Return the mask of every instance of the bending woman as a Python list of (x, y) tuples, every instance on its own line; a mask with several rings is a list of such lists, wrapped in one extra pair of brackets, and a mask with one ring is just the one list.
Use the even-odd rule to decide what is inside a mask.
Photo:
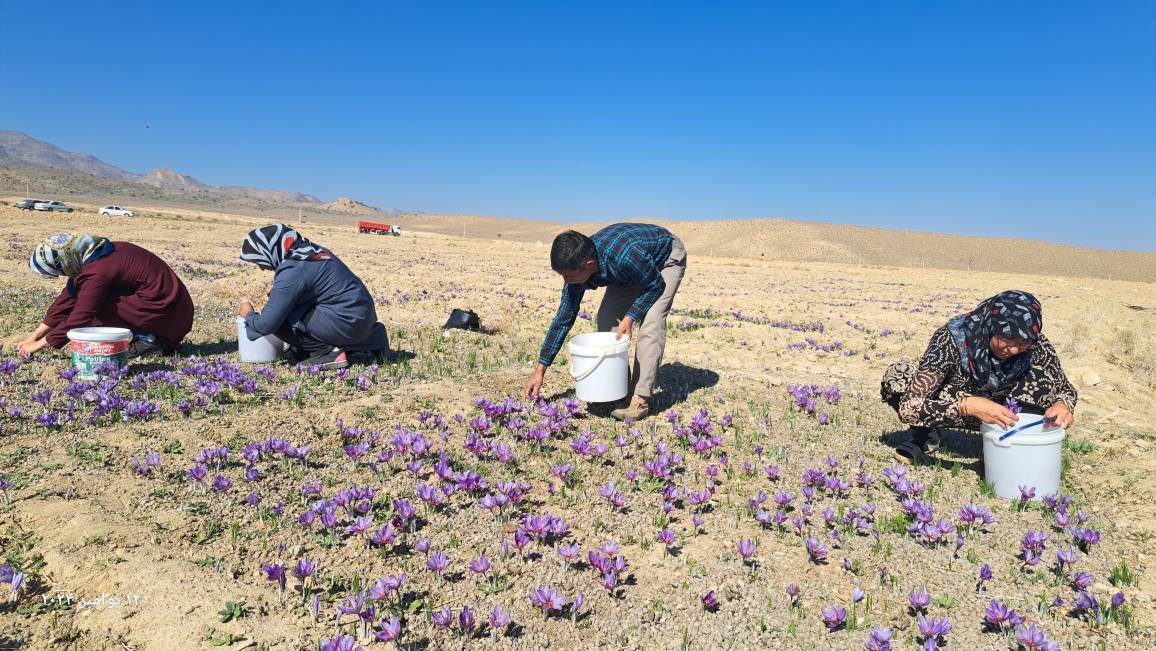
[(904, 463), (921, 462), (939, 447), (938, 427), (979, 430), (980, 423), (1012, 425), (1017, 419), (1005, 403), (1012, 398), (1024, 409), (1042, 412), (1052, 426), (1067, 428), (1072, 422), (1078, 394), (1064, 373), (1054, 348), (1042, 333), (1042, 310), (1035, 297), (1023, 291), (1005, 291), (982, 302), (972, 311), (953, 318), (935, 332), (917, 368), (906, 362), (893, 363), (883, 375), (881, 390), (882, 399), (896, 410), (902, 422), (909, 425), (910, 439), (897, 447), (896, 458)]
[(246, 321), (247, 335), (251, 341), (268, 334), (274, 334), (290, 345), (290, 361), (319, 366), (324, 369), (342, 368), (348, 365), (346, 352), (367, 351), (379, 359), (383, 358), (388, 344), (384, 327), (378, 323), (374, 302), (363, 282), (327, 248), (316, 245), (286, 225), (276, 224), (252, 230), (245, 238), (240, 258), (276, 275), (263, 312), (255, 312), (250, 301), (242, 301), (238, 312)]
[(74, 328), (100, 326), (128, 328), (135, 335), (129, 349), (130, 358), (161, 351), (172, 354), (192, 327), (194, 312), (193, 302), (184, 284), (166, 263), (148, 250), (127, 242), (112, 242), (105, 238), (83, 233), (51, 235), (34, 250), (29, 262), (32, 270), (47, 278), (68, 277), (68, 283), (48, 310), (41, 326), (20, 344), (18, 349), (21, 354), (30, 354), (49, 346), (61, 349), (68, 341), (67, 332)]

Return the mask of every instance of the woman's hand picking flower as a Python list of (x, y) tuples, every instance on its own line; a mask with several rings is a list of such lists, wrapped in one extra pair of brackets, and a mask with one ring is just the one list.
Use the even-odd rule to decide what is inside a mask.
[(970, 396), (961, 400), (959, 404), (961, 415), (978, 418), (981, 422), (989, 424), (997, 424), (1004, 427), (1009, 427), (1017, 423), (1017, 417), (1004, 406), (982, 397), (976, 396)]
[(1071, 426), (1074, 421), (1074, 417), (1070, 409), (1062, 402), (1056, 402), (1046, 410), (1044, 415), (1047, 421), (1046, 428), (1066, 428)]

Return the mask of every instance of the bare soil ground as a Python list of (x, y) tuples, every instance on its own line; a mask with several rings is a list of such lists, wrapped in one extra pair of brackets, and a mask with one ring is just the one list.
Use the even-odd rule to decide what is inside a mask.
[[(477, 397), (499, 401), (518, 392), (557, 304), (560, 282), (548, 268), (546, 237), (503, 221), (502, 236), (469, 222), (466, 233), (419, 232), (415, 223), (399, 238), (361, 235), (345, 224), (304, 224), (305, 235), (329, 247), (366, 280), (399, 355), (379, 369), (356, 367), (345, 377), (280, 367), (264, 376), (242, 367), (257, 389), (213, 392), (187, 359), (133, 371), (187, 369), (176, 388), (120, 381), (124, 398), (153, 402), (160, 412), (144, 420), (115, 414), (88, 423), (93, 404), (67, 395), (62, 352), (23, 362), (0, 380), (0, 477), (10, 484), (0, 508), (0, 553), (29, 576), (15, 600), (0, 606), (0, 648), (302, 649), (359, 627), (336, 607), (380, 577), (408, 573), (401, 595), (376, 602), (372, 624), (399, 615), (404, 649), (497, 645), (502, 648), (861, 648), (871, 626), (891, 626), (895, 648), (912, 648), (923, 641), (906, 595), (923, 586), (935, 597), (929, 613), (952, 620), (945, 648), (1016, 648), (1009, 636), (983, 629), (989, 599), (1005, 601), (1066, 648), (1151, 649), (1156, 642), (1156, 562), (1151, 553), (1156, 527), (1156, 314), (1127, 306), (1156, 307), (1156, 284), (1041, 274), (857, 265), (856, 239), (807, 245), (846, 263), (757, 259), (741, 252), (750, 230), (682, 234), (692, 253), (674, 315), (656, 403), (684, 424), (704, 408), (722, 446), (696, 453), (661, 414), (631, 431), (596, 405), (536, 447), (514, 425), (483, 437), (510, 449), (510, 462), (466, 450)], [(984, 491), (979, 437), (959, 432), (947, 436), (941, 465), (909, 469), (938, 516), (955, 523), (961, 504), (991, 507), (999, 522), (962, 546), (921, 544), (907, 533), (898, 498), (882, 478), (901, 425), (878, 397), (878, 380), (888, 363), (920, 355), (931, 332), (953, 314), (1009, 287), (1030, 290), (1044, 301), (1045, 327), (1080, 395), (1076, 426), (1068, 432), (1063, 486), (1103, 536), (1074, 567), (1095, 577), (1089, 590), (1104, 604), (1121, 590), (1130, 613), (1103, 622), (1071, 612), (1076, 593), (1055, 570), (1055, 553), (1072, 542), (1040, 504), (1022, 511)], [(232, 314), (239, 297), (261, 297), (270, 277), (236, 260), (241, 237), (261, 220), (190, 210), (131, 219), (33, 213), (0, 206), (0, 336), (9, 346), (34, 327), (61, 285), (30, 274), (26, 256), (46, 233), (80, 229), (140, 244), (162, 255), (185, 280), (199, 308), (185, 353), (237, 364)], [(520, 480), (532, 487), (517, 512), (560, 515), (583, 554), (615, 540), (629, 566), (612, 594), (586, 562), (569, 569), (548, 545), (534, 541), (519, 555), (511, 542), (518, 517), (495, 518), (475, 504), (482, 493), (459, 490), (438, 506), (424, 507), (415, 495), (416, 484), (444, 485), (433, 470), (442, 446), (454, 471), (477, 471), (491, 483)], [(301, 486), (315, 479), (327, 500), (349, 486), (373, 487), (374, 529), (396, 517), (398, 497), (420, 507), (393, 546), (373, 547), (341, 510), (337, 534), (300, 526)], [(792, 518), (804, 512), (800, 478), (830, 457), (839, 463), (834, 474), (854, 483), (846, 498), (819, 490), (803, 529), (826, 543), (828, 562), (811, 563), (793, 525), (761, 527), (747, 503), (759, 493), (794, 492)], [(466, 605), (484, 622), (494, 607), (510, 613), (514, 624), (492, 644), (489, 629), (471, 641), (434, 623), (434, 612)], [(793, 406), (785, 388), (794, 383), (837, 385), (843, 394), (825, 426)], [(228, 462), (208, 470), (232, 480), (227, 490), (200, 489), (185, 476), (202, 449), (228, 447)], [(249, 482), (242, 449), (271, 436), (312, 449), (305, 464), (266, 451), (255, 463), (261, 478)], [(663, 449), (680, 454), (672, 484), (687, 489), (664, 515), (661, 488), (643, 469)], [(526, 596), (539, 585), (586, 597), (580, 612), (543, 617)], [(823, 523), (828, 505), (840, 516), (862, 504), (873, 504), (875, 537)], [(397, 429), (423, 432), (434, 445), (432, 454), (369, 460), (393, 450)], [(441, 333), (440, 326), (453, 307), (473, 307), (481, 316), (486, 333)], [(1043, 563), (1022, 569), (1019, 541), (1028, 529), (1050, 532)], [(572, 395), (563, 357), (547, 377), (546, 392), (559, 399)], [(444, 579), (427, 570), (422, 539), (450, 557)], [(819, 611), (834, 604), (853, 611), (846, 625), (828, 632)], [(320, 567), (305, 594), (290, 572), (303, 556)], [(261, 567), (279, 561), (289, 567), (284, 599)], [(493, 562), (494, 583), (476, 579), (467, 566), (482, 552)], [(573, 451), (586, 430), (610, 449), (601, 457)], [(625, 494), (627, 507), (611, 509), (598, 490), (613, 480)], [(753, 569), (737, 557), (739, 539), (757, 540)], [(211, 393), (208, 404), (183, 417), (177, 403)], [(158, 452), (159, 468), (145, 477), (131, 464)], [(709, 485), (716, 484), (707, 506), (692, 507), (688, 495)], [(75, 420), (46, 428), (36, 416), (71, 412)], [(353, 461), (342, 447), (360, 441), (370, 446), (364, 461)], [(679, 537), (668, 555), (655, 537), (664, 526)], [(974, 589), (982, 563), (995, 572), (982, 594)], [(567, 483), (550, 473), (556, 464), (574, 464)], [(227, 602), (244, 601), (242, 616), (221, 616)], [(719, 608), (705, 612), (699, 599), (713, 590)], [(802, 588), (794, 609), (784, 590), (792, 582)], [(1153, 256), (1140, 256), (1133, 267), (1150, 274)], [(851, 609), (854, 586), (870, 598)], [(872, 485), (852, 482), (861, 465)], [(778, 466), (782, 479), (769, 480), (764, 467)], [(595, 292), (584, 305), (594, 315), (600, 296)], [(256, 507), (241, 499), (254, 490), (261, 495)], [(317, 615), (304, 597), (319, 596)], [(768, 246), (779, 235), (754, 236)], [(366, 650), (389, 646), (365, 639)], [(594, 328), (580, 318), (576, 333)]]

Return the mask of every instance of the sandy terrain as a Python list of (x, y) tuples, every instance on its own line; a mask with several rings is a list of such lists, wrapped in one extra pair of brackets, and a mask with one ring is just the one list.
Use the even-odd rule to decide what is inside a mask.
[[(555, 225), (465, 220), (465, 239), (446, 218), (427, 218), (398, 238), (361, 235), (341, 224), (304, 224), (305, 235), (331, 248), (367, 281), (396, 350), (409, 352), (374, 373), (359, 366), (345, 379), (280, 369), (252, 395), (233, 394), (183, 418), (174, 403), (195, 393), (188, 377), (178, 391), (122, 389), (126, 396), (155, 401), (160, 413), (147, 420), (106, 419), (87, 425), (88, 406), (57, 430), (37, 425), (35, 392), (51, 388), (50, 407), (63, 411), (67, 359), (59, 352), (24, 364), (0, 382), (0, 396), (26, 416), (0, 418), (0, 476), (12, 484), (0, 509), (0, 546), (7, 561), (29, 567), (28, 589), (0, 610), (0, 648), (311, 648), (335, 633), (336, 605), (374, 579), (404, 571), (410, 576), (401, 601), (387, 606), (403, 617), (403, 648), (454, 648), (454, 634), (431, 623), (434, 610), (469, 605), (483, 622), (496, 605), (514, 618), (501, 648), (861, 648), (871, 625), (892, 626), (896, 648), (914, 648), (920, 633), (906, 606), (908, 592), (923, 586), (936, 598), (930, 614), (952, 618), (946, 648), (1009, 648), (1003, 636), (980, 626), (989, 598), (1007, 602), (1066, 648), (1151, 648), (1156, 642), (1156, 564), (1151, 551), (1156, 528), (1156, 314), (1127, 306), (1156, 307), (1152, 254), (1095, 254), (1045, 276), (927, 268), (905, 253), (890, 267), (867, 265), (891, 247), (865, 229), (837, 238), (819, 228), (805, 234), (792, 224), (696, 226), (681, 233), (691, 253), (655, 401), (686, 420), (706, 408), (724, 444), (706, 456), (687, 450), (675, 483), (702, 490), (711, 466), (724, 466), (698, 535), (685, 500), (664, 520), (661, 497), (641, 479), (628, 492), (629, 507), (613, 511), (598, 494), (612, 479), (625, 488), (660, 441), (677, 447), (667, 418), (654, 418), (634, 436), (597, 408), (539, 450), (507, 432), (513, 464), (474, 458), (461, 447), (478, 397), (499, 400), (518, 391), (558, 301), (559, 280), (548, 268), (546, 241)], [(1077, 426), (1069, 432), (1064, 485), (1103, 535), (1076, 567), (1095, 576), (1094, 593), (1102, 603), (1123, 590), (1132, 620), (1095, 625), (1068, 613), (1076, 593), (1047, 569), (1071, 536), (1054, 530), (1040, 569), (1023, 571), (1015, 557), (1025, 530), (1049, 529), (1050, 516), (1039, 506), (1021, 512), (982, 491), (978, 437), (961, 433), (947, 437), (943, 466), (908, 471), (929, 486), (937, 515), (953, 522), (962, 503), (987, 504), (1000, 520), (991, 532), (970, 537), (956, 559), (951, 546), (923, 546), (903, 533), (898, 501), (883, 479), (899, 423), (878, 398), (878, 378), (889, 363), (921, 354), (930, 333), (954, 313), (1008, 287), (1032, 291), (1044, 301), (1045, 328), (1080, 394)], [(492, 480), (519, 479), (532, 485), (525, 511), (563, 516), (583, 553), (614, 539), (630, 566), (615, 596), (604, 590), (592, 568), (567, 569), (549, 546), (533, 542), (524, 556), (501, 554), (517, 522), (498, 522), (460, 491), (438, 508), (419, 507), (418, 529), (386, 553), (353, 536), (333, 540), (299, 526), (301, 484), (319, 478), (329, 499), (343, 486), (374, 486), (379, 526), (398, 496), (414, 501), (414, 481), (438, 484), (430, 457), (415, 480), (396, 459), (375, 471), (346, 457), (337, 420), (384, 434), (376, 453), (398, 426), (419, 430), (422, 410), (445, 416), (453, 469), (474, 469)], [(143, 245), (163, 256), (185, 280), (199, 308), (187, 352), (236, 363), (232, 310), (239, 296), (260, 296), (270, 277), (236, 260), (242, 235), (261, 221), (204, 211), (128, 219), (34, 214), (0, 206), (0, 229), (6, 244), (0, 259), (0, 336), (10, 345), (33, 326), (61, 286), (28, 273), (26, 255), (44, 233), (80, 228)], [(860, 458), (875, 485), (852, 488), (849, 502), (817, 497), (810, 527), (823, 531), (822, 508), (874, 503), (882, 543), (852, 534), (830, 548), (829, 563), (811, 564), (794, 529), (760, 528), (746, 505), (760, 491), (800, 491), (800, 476), (835, 456), (845, 479), (854, 478)], [(303, 555), (319, 562), (320, 617), (311, 615), (290, 575), (283, 602), (260, 566), (280, 560), (290, 568)], [(274, 435), (313, 449), (308, 466), (262, 457), (259, 482), (246, 482), (242, 447)], [(826, 427), (794, 409), (785, 388), (792, 383), (837, 384), (843, 395)], [(201, 494), (185, 476), (201, 449), (228, 446), (231, 490)], [(580, 614), (542, 617), (525, 595), (543, 584), (587, 599)], [(441, 333), (439, 327), (454, 306), (478, 310), (488, 334)], [(832, 603), (848, 607), (856, 585), (870, 596), (841, 629), (828, 633), (818, 613)], [(437, 579), (416, 547), (423, 537), (450, 556), (448, 578)], [(611, 448), (602, 460), (575, 455), (571, 443), (585, 427)], [(498, 588), (473, 578), (467, 566), (482, 551), (494, 562)], [(758, 539), (757, 572), (748, 571), (734, 553), (738, 539)], [(546, 392), (563, 398), (571, 388), (562, 362), (548, 374)], [(138, 476), (130, 463), (159, 451), (161, 468), (149, 478)], [(654, 539), (661, 523), (680, 537), (670, 557)], [(556, 463), (575, 464), (574, 478), (565, 490), (549, 470)], [(1137, 578), (1117, 586), (1108, 577), (1123, 558)], [(996, 576), (980, 595), (974, 586), (980, 563), (990, 564)], [(226, 601), (247, 603), (246, 615), (220, 622)], [(796, 255), (797, 260), (759, 259), (747, 246)], [(791, 582), (802, 586), (801, 606), (793, 610), (783, 589)], [(721, 602), (716, 612), (703, 612), (699, 598), (713, 589)], [(1129, 279), (1111, 280), (1078, 276), (1088, 266)], [(787, 348), (810, 337), (838, 351)], [(262, 492), (260, 507), (241, 502), (250, 489)], [(783, 479), (770, 482), (761, 468), (779, 465)], [(781, 327), (819, 322), (823, 332)], [(268, 512), (277, 500), (286, 503), (280, 520)], [(585, 298), (590, 315), (598, 309), (596, 295)], [(620, 451), (611, 442), (621, 434), (630, 443)], [(1060, 595), (1065, 607), (1043, 608)], [(970, 254), (950, 254), (956, 267)], [(356, 632), (348, 615), (340, 630)], [(594, 328), (580, 319), (576, 333)]]

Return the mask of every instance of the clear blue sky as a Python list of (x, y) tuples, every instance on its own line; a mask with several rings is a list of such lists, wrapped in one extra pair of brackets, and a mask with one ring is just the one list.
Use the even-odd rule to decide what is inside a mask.
[(213, 184), (237, 184), (308, 192), (327, 200), (343, 194), (388, 208), (576, 221), (649, 217), (679, 219), (777, 217), (972, 234), (1027, 237), (1098, 247), (1156, 251), (1156, 3), (1148, 1), (882, 2), (501, 2), (41, 2), (0, 0), (0, 125), (138, 172), (168, 166)]

